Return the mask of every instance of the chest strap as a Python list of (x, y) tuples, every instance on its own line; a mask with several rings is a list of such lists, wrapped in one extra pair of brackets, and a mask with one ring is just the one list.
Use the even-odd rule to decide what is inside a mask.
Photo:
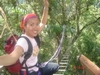
[[(39, 67), (39, 64), (37, 62), (35, 65), (31, 66), (28, 67), (27, 65), (28, 70), (30, 68), (36, 67)], [(22, 69), (26, 69), (26, 67), (22, 67)]]

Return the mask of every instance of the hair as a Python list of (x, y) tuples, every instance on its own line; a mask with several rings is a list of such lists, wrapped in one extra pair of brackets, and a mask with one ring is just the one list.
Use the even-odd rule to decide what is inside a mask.
[(20, 27), (23, 31), (24, 27), (25, 25), (26, 27), (26, 22), (31, 18), (38, 18), (36, 14), (32, 13), (28, 14), (27, 13), (24, 17), (23, 15), (20, 25)]

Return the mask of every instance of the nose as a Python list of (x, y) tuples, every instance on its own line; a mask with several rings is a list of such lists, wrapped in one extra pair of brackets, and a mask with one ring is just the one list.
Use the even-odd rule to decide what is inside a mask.
[(34, 25), (32, 28), (36, 30), (39, 29), (39, 25)]

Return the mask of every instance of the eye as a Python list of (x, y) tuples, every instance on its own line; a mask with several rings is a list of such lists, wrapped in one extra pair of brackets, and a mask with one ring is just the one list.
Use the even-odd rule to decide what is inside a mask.
[(34, 23), (30, 23), (30, 26), (34, 26)]

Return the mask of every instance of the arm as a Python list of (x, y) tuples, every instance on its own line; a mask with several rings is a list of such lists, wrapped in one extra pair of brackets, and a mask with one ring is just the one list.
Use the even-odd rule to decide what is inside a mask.
[(22, 48), (20, 46), (16, 46), (14, 51), (10, 54), (5, 54), (7, 55), (0, 56), (0, 66), (4, 65), (2, 66), (8, 66), (14, 64), (22, 54), (23, 52)]
[(48, 0), (44, 0), (44, 8), (41, 21), (40, 28), (39, 32), (43, 29), (47, 22), (48, 14), (48, 7), (49, 5)]

